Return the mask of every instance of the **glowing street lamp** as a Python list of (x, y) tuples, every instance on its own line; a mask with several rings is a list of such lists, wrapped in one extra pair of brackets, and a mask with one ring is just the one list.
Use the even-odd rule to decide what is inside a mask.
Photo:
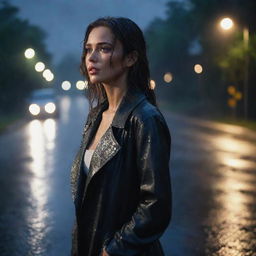
[(37, 62), (35, 66), (35, 70), (38, 72), (42, 72), (45, 68), (45, 67), (44, 63), (40, 62)]
[(164, 78), (163, 78), (166, 83), (170, 83), (173, 79), (173, 77), (171, 73), (169, 72), (168, 72), (164, 74)]
[(230, 30), (233, 26), (234, 24), (232, 19), (228, 17), (223, 18), (220, 22), (220, 27), (224, 30)]
[[(246, 53), (245, 56), (245, 61), (244, 84), (243, 88), (244, 100), (244, 113), (245, 119), (247, 119), (248, 109), (248, 88), (249, 70), (249, 57), (247, 53), (247, 52), (249, 45), (249, 31), (248, 27), (244, 27), (243, 30), (243, 34), (244, 48)], [(225, 18), (223, 18), (220, 22), (220, 26), (223, 30), (227, 30), (231, 29), (234, 25), (234, 23), (232, 19), (227, 17)]]
[(54, 79), (54, 75), (51, 73), (49, 74), (45, 77), (46, 81), (50, 82), (51, 81)]
[(63, 81), (61, 86), (63, 90), (67, 91), (70, 90), (71, 86), (71, 83), (68, 81)]
[(52, 81), (54, 79), (54, 75), (53, 74), (49, 69), (45, 69), (43, 72), (43, 74), (42, 74), (44, 78), (48, 81)]
[(195, 66), (194, 64), (194, 69), (195, 73), (200, 74), (203, 72), (203, 68), (202, 65), (198, 64), (196, 64)]
[(233, 86), (229, 86), (227, 90), (229, 94), (233, 96), (234, 95), (236, 94), (236, 88)]
[(45, 78), (51, 74), (51, 71), (49, 69), (45, 69), (43, 73), (43, 77)]
[(85, 89), (85, 82), (81, 80), (80, 80), (76, 82), (76, 87), (78, 90), (82, 90)]
[(25, 50), (24, 54), (27, 59), (31, 59), (32, 58), (35, 56), (35, 52), (34, 49), (30, 48), (29, 48)]

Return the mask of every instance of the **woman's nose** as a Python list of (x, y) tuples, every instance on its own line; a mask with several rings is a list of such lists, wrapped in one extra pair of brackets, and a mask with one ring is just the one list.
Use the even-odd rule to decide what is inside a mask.
[(93, 62), (97, 61), (97, 51), (96, 50), (92, 50), (90, 54), (89, 52), (88, 60)]

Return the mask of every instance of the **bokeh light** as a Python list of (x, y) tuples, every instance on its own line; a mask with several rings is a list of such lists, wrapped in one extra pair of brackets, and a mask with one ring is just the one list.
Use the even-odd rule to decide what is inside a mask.
[(53, 74), (49, 69), (45, 69), (43, 72), (43, 77), (48, 81), (52, 81), (54, 79), (54, 75)]
[(164, 74), (164, 80), (166, 83), (170, 83), (173, 79), (173, 75), (169, 72), (168, 72)]
[(231, 29), (233, 27), (233, 23), (232, 19), (231, 19), (227, 17), (225, 18), (224, 18), (220, 21), (220, 25), (222, 29), (227, 30)]
[(228, 98), (228, 106), (232, 108), (235, 108), (236, 106), (236, 100), (234, 98), (230, 98), (229, 100)]
[(70, 90), (71, 86), (71, 83), (68, 81), (63, 81), (61, 86), (63, 90), (67, 91)]
[(29, 48), (25, 50), (24, 54), (27, 59), (31, 59), (32, 58), (35, 56), (35, 52), (34, 49), (30, 48)]
[(202, 65), (198, 64), (197, 63), (194, 67), (194, 71), (198, 74), (201, 74), (203, 72), (203, 68)]
[(86, 80), (84, 81), (85, 85), (85, 89), (88, 89), (88, 81)]
[(152, 79), (150, 81), (150, 89), (154, 90), (156, 85), (155, 81)]
[(45, 105), (45, 110), (46, 112), (51, 114), (52, 113), (56, 110), (56, 107), (54, 103), (50, 102)]
[(40, 112), (40, 107), (36, 104), (31, 104), (29, 107), (29, 112), (33, 115), (38, 115)]
[(35, 66), (35, 70), (38, 72), (42, 72), (45, 68), (45, 64), (42, 62), (37, 62)]
[(234, 96), (236, 100), (241, 100), (242, 98), (242, 93), (240, 92), (236, 92)]
[(81, 80), (80, 80), (76, 82), (76, 87), (78, 90), (82, 90), (85, 89), (85, 82)]
[(230, 95), (234, 95), (236, 92), (236, 90), (234, 86), (229, 86), (227, 90)]

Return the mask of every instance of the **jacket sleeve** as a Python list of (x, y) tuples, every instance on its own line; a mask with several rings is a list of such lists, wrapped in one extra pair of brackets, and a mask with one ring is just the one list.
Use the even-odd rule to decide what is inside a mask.
[(75, 219), (72, 229), (72, 237), (71, 252), (70, 256), (75, 256), (79, 255), (77, 253), (77, 224), (76, 219)]
[(110, 256), (123, 256), (121, 255), (132, 256), (139, 255), (151, 243), (157, 239), (163, 234), (169, 223), (171, 218), (171, 209), (172, 205), (171, 194), (171, 180), (169, 170), (170, 151), (171, 143), (171, 138), (168, 127), (161, 115), (149, 116), (144, 122), (140, 121), (136, 128), (135, 134), (136, 138), (136, 150), (137, 154), (136, 158), (140, 181), (140, 199), (136, 210), (129, 221), (123, 225), (121, 229), (117, 231), (107, 244), (105, 249)]

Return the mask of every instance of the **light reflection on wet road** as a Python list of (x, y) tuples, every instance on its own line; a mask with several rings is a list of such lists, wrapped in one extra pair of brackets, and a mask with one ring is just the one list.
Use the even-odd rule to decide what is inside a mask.
[[(173, 218), (171, 224), (161, 239), (165, 251), (167, 256), (199, 256), (203, 255), (216, 256), (254, 256), (253, 251), (256, 251), (256, 135), (239, 127), (224, 125), (181, 117), (163, 111), (169, 126), (172, 136), (171, 170), (173, 190)], [(33, 120), (0, 136), (0, 186), (1, 190), (0, 211), (0, 256), (65, 256), (69, 255), (71, 238), (71, 229), (73, 222), (74, 210), (70, 192), (69, 179), (71, 163), (80, 143), (82, 128), (89, 107), (83, 97), (62, 97), (60, 102), (61, 108), (61, 115), (59, 119)]]
[(166, 113), (170, 128), (172, 132), (173, 146), (172, 164), (171, 168), (174, 191), (173, 192), (174, 202), (173, 221), (163, 238), (163, 242), (167, 245), (167, 251), (173, 253), (168, 255), (177, 255), (242, 256), (256, 256), (256, 250), (256, 134), (242, 128), (230, 125), (222, 125), (211, 122), (196, 121), (188, 118), (182, 118)]
[(33, 120), (28, 122), (21, 127), (17, 127), (12, 131), (5, 133), (0, 136), (0, 146), (1, 150), (0, 159), (0, 163), (1, 177), (0, 181), (1, 189), (0, 212), (0, 256), (28, 256), (32, 255), (45, 256), (70, 255), (71, 237), (71, 228), (73, 223), (74, 213), (73, 205), (71, 198), (69, 182), (70, 168), (73, 158), (80, 143), (82, 128), (88, 109), (87, 104), (83, 97), (72, 98), (68, 97), (62, 97), (60, 102), (61, 112), (60, 119)]

